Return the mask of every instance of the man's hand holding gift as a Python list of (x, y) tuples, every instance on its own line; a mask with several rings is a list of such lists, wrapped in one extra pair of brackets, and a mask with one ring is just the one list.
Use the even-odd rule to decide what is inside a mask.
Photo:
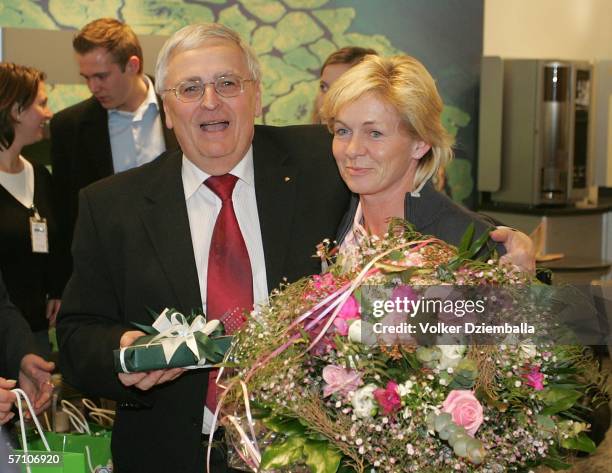
[[(119, 373), (118, 376), (121, 383), (128, 387), (133, 386), (144, 391), (148, 390), (157, 385), (171, 381), (177, 378), (186, 371), (184, 368), (170, 368), (145, 372), (129, 373)], [(139, 338), (146, 335), (143, 331), (136, 330), (124, 332), (120, 340), (120, 349), (131, 345)]]

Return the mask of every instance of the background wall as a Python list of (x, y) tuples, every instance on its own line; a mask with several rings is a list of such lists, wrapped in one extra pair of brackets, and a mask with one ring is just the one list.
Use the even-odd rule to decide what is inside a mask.
[(483, 47), (484, 55), (497, 55), (510, 58), (604, 59), (612, 59), (612, 1), (608, 0), (484, 0), (484, 28)]
[[(445, 126), (457, 139), (457, 158), (448, 169), (448, 186), (453, 199), (470, 204), (474, 201), (474, 166), (476, 150), (476, 134), (477, 96), (482, 48), (483, 0), (386, 0), (382, 2), (366, 0), (106, 0), (0, 0), (0, 26), (52, 30), (75, 30), (94, 19), (105, 16), (116, 17), (128, 23), (139, 35), (169, 35), (186, 24), (204, 21), (218, 21), (239, 31), (252, 45), (260, 57), (263, 73), (264, 123), (276, 125), (308, 122), (317, 88), (320, 65), (330, 53), (343, 46), (356, 45), (375, 48), (382, 56), (406, 52), (422, 60), (437, 81), (446, 105), (443, 116)], [(85, 88), (68, 84), (55, 84), (49, 100), (56, 111), (89, 95)], [(49, 60), (74, 61), (71, 54), (55, 55), (49, 50)], [(31, 48), (44, 48), (47, 42), (32, 40)], [(75, 73), (74, 85), (81, 81)]]

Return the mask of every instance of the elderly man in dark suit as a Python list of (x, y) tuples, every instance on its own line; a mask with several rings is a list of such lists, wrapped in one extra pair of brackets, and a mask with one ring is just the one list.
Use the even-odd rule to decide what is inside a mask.
[(12, 407), (16, 397), (11, 391), (17, 385), (27, 393), (30, 398), (36, 411), (40, 412), (48, 406), (52, 389), (50, 382), (50, 374), (54, 368), (54, 364), (46, 361), (36, 354), (35, 344), (32, 333), (27, 322), (15, 307), (9, 300), (8, 294), (0, 273), (0, 425), (4, 424), (14, 417)]
[[(253, 125), (261, 110), (260, 70), (256, 56), (234, 31), (220, 25), (193, 25), (173, 34), (161, 51), (156, 70), (157, 90), (162, 93), (167, 125), (174, 130), (183, 152), (169, 152), (150, 164), (100, 181), (82, 191), (73, 247), (74, 273), (66, 289), (58, 325), (62, 370), (68, 380), (87, 392), (119, 401), (112, 443), (113, 457), (118, 472), (162, 471), (201, 473), (204, 469), (203, 433), (210, 430), (210, 412), (216, 400), (206, 393), (210, 374), (203, 370), (165, 370), (116, 376), (113, 369), (112, 350), (132, 342), (140, 333), (131, 329), (130, 322), (150, 324), (149, 308), (158, 311), (172, 306), (186, 313), (202, 306), (209, 316), (219, 316), (235, 307), (247, 307), (262, 301), (286, 276), (290, 281), (319, 271), (319, 262), (311, 256), (318, 241), (333, 235), (348, 202), (348, 192), (339, 177), (331, 154), (330, 135), (319, 126), (277, 128)], [(226, 471), (225, 460), (214, 458), (212, 468), (215, 473)]]
[(51, 122), (51, 155), (57, 194), (57, 207), (62, 230), (67, 240), (71, 239), (77, 212), (78, 194), (80, 189), (102, 178), (149, 162), (166, 150), (176, 149), (178, 145), (172, 131), (163, 126), (164, 114), (160, 98), (155, 94), (152, 80), (143, 73), (143, 57), (141, 47), (137, 37), (129, 26), (111, 18), (103, 18), (92, 21), (81, 29), (72, 41), (80, 73), (92, 93), (92, 97), (57, 113)]

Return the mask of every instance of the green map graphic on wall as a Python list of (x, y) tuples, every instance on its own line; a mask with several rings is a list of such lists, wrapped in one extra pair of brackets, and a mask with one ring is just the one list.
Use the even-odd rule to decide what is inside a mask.
[[(194, 22), (220, 22), (237, 30), (253, 47), (260, 59), (262, 67), (263, 115), (259, 122), (272, 125), (308, 123), (312, 112), (313, 100), (317, 92), (320, 67), (328, 55), (343, 46), (357, 45), (372, 48), (382, 55), (403, 54), (384, 34), (366, 34), (350, 30), (359, 12), (358, 8), (342, 6), (338, 2), (326, 0), (285, 0), (281, 1), (261, 0), (109, 0), (102, 2), (87, 0), (50, 0), (43, 2), (32, 0), (4, 0), (0, 5), (0, 26), (52, 29), (78, 29), (91, 20), (102, 17), (115, 17), (129, 24), (137, 34), (169, 35), (181, 27)], [(471, 160), (459, 159), (447, 169), (449, 190), (455, 200), (462, 201), (471, 195), (473, 188)], [(90, 96), (84, 85), (61, 84), (50, 88), (49, 94), (52, 110), (57, 111)], [(459, 129), (470, 124), (470, 114), (447, 103), (443, 118), (447, 129), (455, 136)]]

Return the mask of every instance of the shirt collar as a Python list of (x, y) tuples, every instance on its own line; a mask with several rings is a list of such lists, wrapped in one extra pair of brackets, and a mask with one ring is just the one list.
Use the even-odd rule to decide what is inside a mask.
[(109, 115), (120, 115), (133, 118), (131, 120), (137, 121), (142, 120), (144, 115), (151, 106), (155, 111), (159, 111), (159, 106), (153, 83), (147, 75), (142, 75), (143, 79), (147, 86), (147, 94), (144, 101), (140, 105), (134, 112), (123, 111), (115, 109), (109, 109)]
[[(182, 161), (182, 175), (185, 198), (187, 200), (196, 193), (205, 180), (209, 178), (210, 174), (206, 173), (197, 166), (183, 154)], [(248, 186), (254, 186), (253, 148), (250, 146), (246, 154), (239, 162), (229, 173), (237, 177)]]

